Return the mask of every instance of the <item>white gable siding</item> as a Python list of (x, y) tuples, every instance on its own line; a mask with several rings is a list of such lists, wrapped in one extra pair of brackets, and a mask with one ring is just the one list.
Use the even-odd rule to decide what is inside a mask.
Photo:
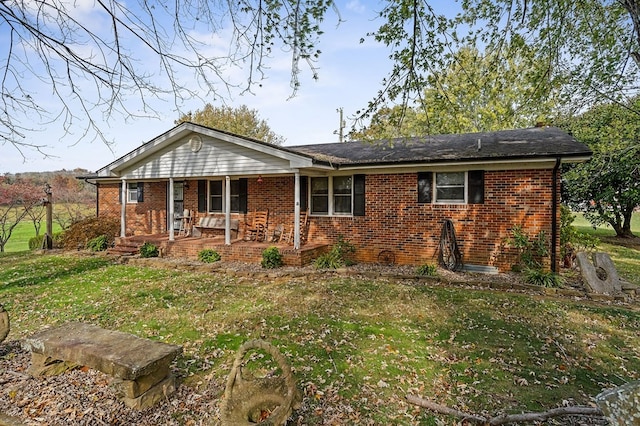
[(188, 137), (168, 146), (166, 150), (157, 153), (147, 158), (142, 162), (134, 165), (122, 173), (126, 179), (151, 179), (175, 177), (191, 177), (279, 173), (292, 173), (290, 161), (231, 143), (203, 136), (203, 146), (198, 152), (192, 152)]

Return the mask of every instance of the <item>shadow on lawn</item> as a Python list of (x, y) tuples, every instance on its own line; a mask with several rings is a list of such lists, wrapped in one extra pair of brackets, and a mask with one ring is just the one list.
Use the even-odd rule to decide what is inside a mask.
[[(19, 265), (23, 268), (10, 268), (10, 261), (6, 258), (2, 259), (2, 263), (9, 263), (8, 267), (0, 273), (0, 290), (4, 290), (12, 288), (46, 284), (50, 283), (51, 281), (85, 273), (89, 271), (99, 269), (112, 263), (111, 259), (92, 257), (88, 258), (68, 257), (55, 257), (36, 257), (26, 264), (27, 269), (24, 264)], [(65, 266), (61, 268), (61, 262), (64, 262)]]

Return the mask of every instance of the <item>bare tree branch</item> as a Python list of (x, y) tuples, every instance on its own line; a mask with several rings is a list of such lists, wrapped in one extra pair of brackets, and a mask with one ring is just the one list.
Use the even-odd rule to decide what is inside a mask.
[(414, 395), (407, 395), (406, 398), (409, 403), (422, 407), (437, 413), (459, 418), (466, 422), (470, 422), (481, 425), (501, 425), (513, 423), (520, 423), (541, 422), (549, 419), (554, 418), (572, 415), (576, 415), (602, 417), (603, 413), (599, 408), (582, 406), (565, 407), (561, 407), (542, 412), (534, 412), (518, 414), (505, 414), (493, 417), (485, 417), (463, 412)]

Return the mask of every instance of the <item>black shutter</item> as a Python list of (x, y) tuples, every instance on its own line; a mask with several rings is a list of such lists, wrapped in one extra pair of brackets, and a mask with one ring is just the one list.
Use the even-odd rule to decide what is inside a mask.
[(207, 207), (207, 180), (198, 180), (198, 212), (202, 213), (206, 213)]
[(468, 172), (468, 204), (484, 204), (484, 170), (473, 170)]
[(122, 204), (122, 191), (123, 185), (121, 181), (118, 186), (118, 203), (121, 204)]
[(247, 213), (248, 197), (248, 178), (240, 178), (239, 181), (239, 213)]
[(143, 182), (138, 182), (137, 185), (137, 202), (144, 202), (144, 193), (143, 195), (144, 190), (144, 186)]
[(308, 176), (300, 176), (300, 211), (305, 213), (308, 209)]
[(432, 188), (433, 172), (419, 172), (418, 175), (418, 203), (432, 203)]
[(353, 179), (354, 185), (353, 216), (365, 216), (365, 174), (356, 174)]

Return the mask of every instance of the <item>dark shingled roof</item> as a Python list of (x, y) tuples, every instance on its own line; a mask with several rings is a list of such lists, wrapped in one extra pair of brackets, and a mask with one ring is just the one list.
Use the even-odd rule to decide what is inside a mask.
[(393, 139), (380, 141), (367, 141), (293, 146), (287, 148), (294, 152), (311, 156), (319, 161), (328, 162), (335, 166), (376, 165), (411, 163), (432, 163), (456, 161), (487, 161), (546, 158), (555, 158), (560, 157), (564, 159), (590, 157), (592, 153), (590, 149), (565, 132), (555, 127), (535, 127), (537, 128), (463, 134), (443, 135)]

